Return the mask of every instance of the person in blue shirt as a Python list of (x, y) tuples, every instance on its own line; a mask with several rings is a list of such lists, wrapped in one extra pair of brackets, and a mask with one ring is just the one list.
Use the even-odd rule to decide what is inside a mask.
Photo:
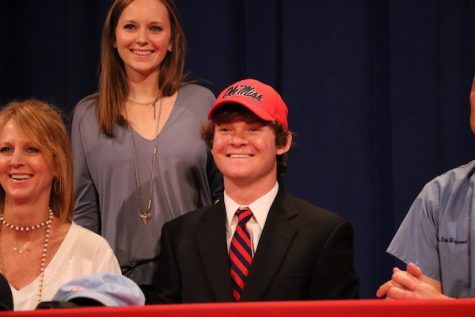
[[(424, 186), (421, 192), (414, 202), (387, 250), (391, 254), (408, 264), (405, 271), (394, 267), (391, 279), (382, 285), (377, 291), (376, 296), (394, 299), (442, 299), (475, 297), (475, 248), (475, 217), (474, 211), (475, 194), (475, 160), (451, 170), (435, 178)], [(470, 96), (471, 111), (470, 118), (471, 129), (475, 134), (475, 78), (474, 76)]]

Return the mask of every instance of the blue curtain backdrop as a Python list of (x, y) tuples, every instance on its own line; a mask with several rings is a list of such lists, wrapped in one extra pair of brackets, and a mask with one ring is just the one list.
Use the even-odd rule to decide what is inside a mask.
[[(385, 250), (406, 212), (424, 184), (438, 174), (475, 158), (475, 137), (471, 134), (468, 123), (469, 107), (468, 97), (475, 64), (475, 0), (240, 0), (176, 0), (184, 22), (189, 45), (187, 67), (191, 79), (199, 79), (216, 93), (232, 82), (247, 77), (254, 77), (274, 86), (281, 92), (290, 110), (290, 126), (297, 134), (297, 146), (290, 155), (289, 172), (284, 179), (287, 188), (317, 205), (330, 209), (352, 221), (355, 229), (356, 266), (361, 280), (361, 297), (373, 299), (376, 288), (390, 276), (392, 266), (398, 264)], [(67, 117), (80, 98), (95, 91), (97, 86), (99, 43), (101, 28), (110, 0), (24, 0), (2, 2), (0, 25), (0, 102), (31, 97), (41, 98), (61, 107)]]

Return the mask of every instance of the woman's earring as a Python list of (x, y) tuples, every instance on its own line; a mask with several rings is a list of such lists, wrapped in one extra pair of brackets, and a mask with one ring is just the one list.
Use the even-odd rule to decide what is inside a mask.
[(53, 180), (53, 189), (55, 194), (60, 195), (62, 194), (62, 181), (60, 177), (56, 177), (56, 175)]

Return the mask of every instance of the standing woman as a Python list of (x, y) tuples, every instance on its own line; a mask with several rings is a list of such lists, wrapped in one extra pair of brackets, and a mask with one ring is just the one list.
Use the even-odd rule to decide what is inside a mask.
[(201, 124), (206, 121), (207, 112), (215, 100), (214, 95), (207, 89), (194, 84), (183, 84), (185, 40), (180, 20), (172, 0), (116, 0), (111, 6), (103, 28), (101, 48), (101, 66), (99, 92), (80, 101), (75, 110), (72, 128), (72, 138), (74, 158), (76, 200), (74, 220), (83, 226), (101, 234), (109, 241), (119, 261), (123, 273), (141, 286), (150, 284), (156, 268), (154, 263), (159, 253), (159, 239), (162, 225), (173, 218), (202, 206), (210, 205), (222, 192), (222, 180), (199, 133)]
[(46, 103), (31, 99), (31, 100), (11, 102), (0, 111), (0, 271), (8, 280), (13, 296), (15, 310), (25, 310), (34, 309), (39, 302), (51, 300), (61, 285), (73, 279), (86, 275), (99, 272), (120, 273), (119, 265), (110, 247), (104, 238), (71, 222), (74, 201), (73, 194), (71, 147), (66, 129), (59, 113)]

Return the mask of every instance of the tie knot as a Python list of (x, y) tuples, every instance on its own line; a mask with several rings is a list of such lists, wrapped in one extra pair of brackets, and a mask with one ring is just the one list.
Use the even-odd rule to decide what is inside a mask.
[(241, 208), (236, 211), (236, 214), (238, 218), (238, 222), (240, 225), (245, 224), (249, 221), (252, 216), (252, 212), (249, 208), (245, 208), (241, 209)]

